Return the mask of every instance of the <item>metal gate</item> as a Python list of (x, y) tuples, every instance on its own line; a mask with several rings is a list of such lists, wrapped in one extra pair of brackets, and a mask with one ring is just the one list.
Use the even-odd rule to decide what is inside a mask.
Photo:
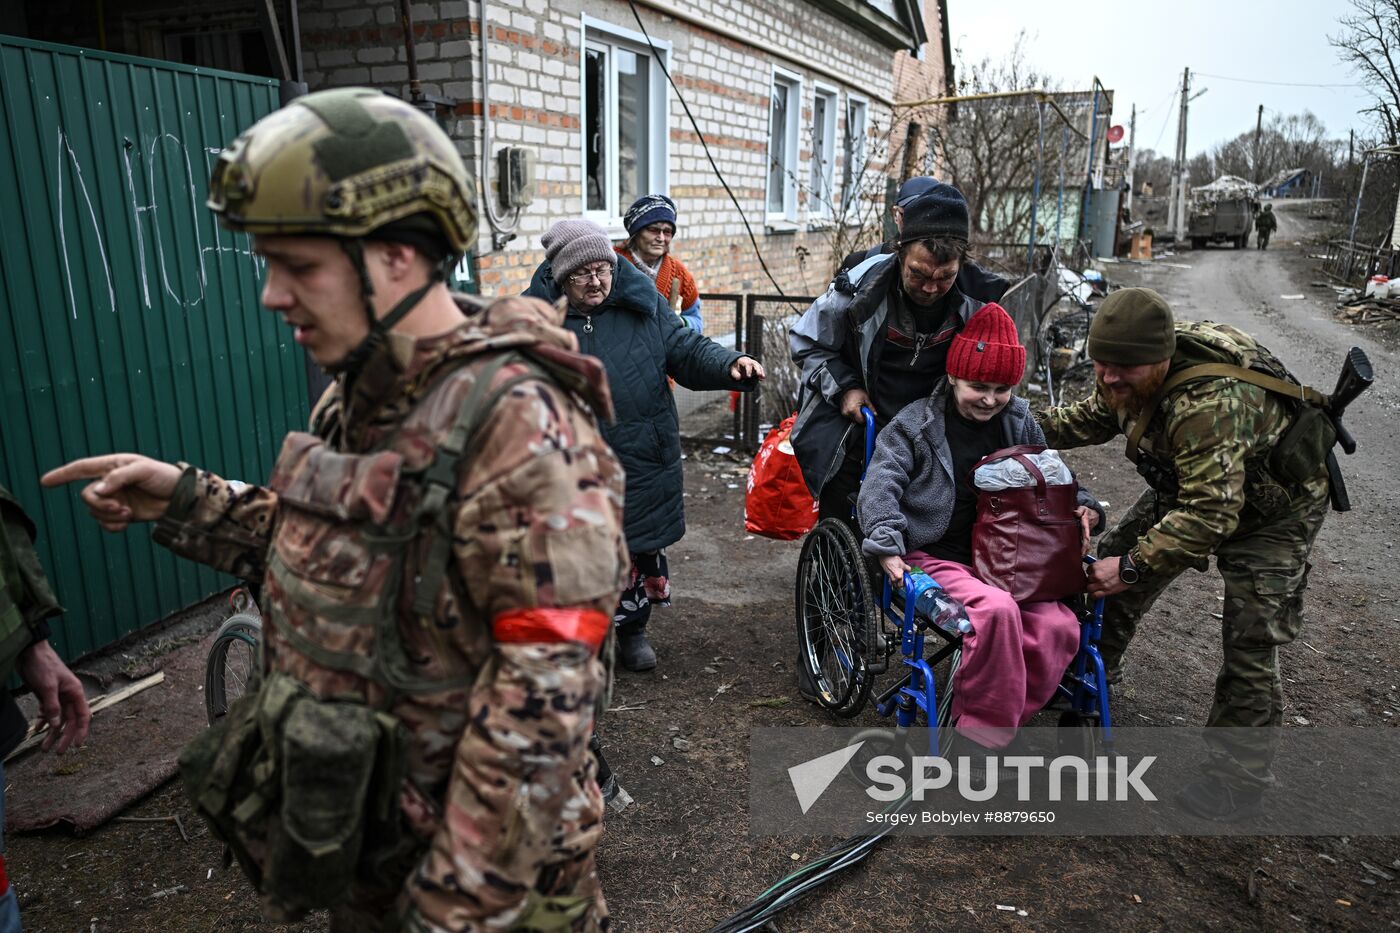
[(228, 584), (227, 579), (154, 546), (145, 528), (108, 536), (88, 517), (74, 490), (40, 491), (38, 476), (76, 456), (124, 450), (201, 464), (230, 478), (258, 481), (267, 475), (283, 434), (305, 424), (308, 406), (304, 357), (275, 316), (259, 309), (261, 269), (246, 236), (221, 231), (203, 204), (212, 161), (227, 140), (278, 105), (277, 83), (267, 79), (0, 36), (0, 214), (6, 225), (0, 255), (0, 477), (40, 524), (40, 555), (68, 612), (54, 632), (59, 652), (69, 658), (93, 651)]

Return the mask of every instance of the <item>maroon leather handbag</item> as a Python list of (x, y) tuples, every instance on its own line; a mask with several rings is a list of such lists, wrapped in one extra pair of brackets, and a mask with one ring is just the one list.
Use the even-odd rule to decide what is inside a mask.
[(1024, 444), (996, 451), (974, 464), (973, 473), (985, 463), (1014, 457), (1036, 480), (1036, 486), (993, 491), (979, 490), (976, 520), (972, 532), (972, 550), (975, 570), (982, 581), (1009, 592), (1016, 601), (1051, 601), (1065, 598), (1085, 590), (1086, 578), (1082, 562), (1082, 526), (1076, 514), (1078, 484), (1050, 485), (1027, 455), (1042, 453), (1045, 447)]

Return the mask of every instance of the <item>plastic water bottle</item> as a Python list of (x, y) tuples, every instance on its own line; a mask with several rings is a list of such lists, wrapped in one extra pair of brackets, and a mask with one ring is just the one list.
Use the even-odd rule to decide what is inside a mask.
[(911, 568), (909, 574), (913, 581), (916, 615), (922, 617), (950, 634), (964, 634), (970, 631), (971, 627), (964, 605), (945, 590), (925, 572), (918, 568)]

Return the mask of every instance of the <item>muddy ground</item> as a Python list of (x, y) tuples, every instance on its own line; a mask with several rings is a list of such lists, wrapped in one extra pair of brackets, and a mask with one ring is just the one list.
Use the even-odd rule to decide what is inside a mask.
[[(740, 522), (746, 461), (691, 445), (687, 474), (689, 535), (670, 552), (677, 604), (654, 618), (654, 640), (662, 662), (654, 674), (620, 676), (612, 711), (602, 726), (609, 759), (637, 803), (609, 822), (599, 861), (617, 928), (632, 931), (703, 931), (831, 842), (751, 837), (748, 832), (746, 755), (752, 727), (830, 723), (795, 695), (792, 590), (799, 545), (749, 538)], [(1393, 838), (1033, 838), (891, 838), (858, 868), (776, 920), (782, 932), (997, 927), (1147, 929), (1374, 929), (1400, 926), (1400, 882), (1377, 877), (1360, 863), (1388, 868), (1400, 858), (1400, 840)], [(1382, 381), (1349, 419), (1363, 449), (1345, 463), (1356, 511), (1329, 517), (1316, 546), (1305, 633), (1283, 652), (1289, 724), (1391, 726), (1400, 715), (1400, 586), (1391, 572), (1397, 536), (1397, 353), (1371, 331), (1333, 322), (1331, 291), (1309, 285), (1320, 278), (1297, 239), (1306, 231), (1299, 215), (1285, 208), (1273, 250), (1208, 249), (1164, 259), (1182, 266), (1120, 264), (1106, 268), (1110, 280), (1159, 288), (1183, 316), (1227, 321), (1258, 335), (1309, 382), (1330, 389), (1343, 351), (1354, 343), (1367, 348)], [(57, 831), (11, 839), (9, 861), (29, 930), (225, 931), (277, 928), (259, 923), (250, 889), (220, 864), (218, 848), (194, 820), (174, 785), (165, 787), (128, 812), (128, 817), (183, 816), (193, 838), (185, 843), (171, 823), (112, 823), (80, 839)], [(1126, 662), (1126, 686), (1115, 698), (1114, 716), (1121, 725), (1193, 725), (1204, 719), (1218, 658), (1219, 577), (1213, 572), (1183, 575), (1150, 615)], [(1118, 514), (1142, 489), (1116, 444), (1072, 455), (1081, 479)], [(1014, 904), (1025, 916), (995, 909)], [(868, 710), (855, 724), (875, 724)], [(315, 921), (288, 929), (321, 929)]]

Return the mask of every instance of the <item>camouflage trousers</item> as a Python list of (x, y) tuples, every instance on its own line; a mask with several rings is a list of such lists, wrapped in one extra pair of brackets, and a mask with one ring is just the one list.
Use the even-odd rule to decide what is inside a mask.
[[(525, 917), (509, 929), (527, 931), (549, 931), (555, 933), (601, 933), (610, 927), (609, 912), (597, 874), (594, 854), (590, 851), (586, 858), (546, 869), (537, 890), (529, 895)], [(328, 933), (399, 933), (405, 901), (403, 887), (421, 854), (415, 852), (412, 857), (387, 867), (382, 884), (356, 883), (347, 901), (329, 911)], [(491, 924), (481, 921), (464, 921), (463, 930), (487, 928)]]
[[(1303, 622), (1303, 598), (1311, 565), (1308, 558), (1328, 507), (1326, 478), (1308, 485), (1264, 513), (1246, 504), (1239, 528), (1216, 550), (1216, 563), (1225, 585), (1221, 627), (1222, 661), (1206, 726), (1226, 727), (1226, 731), (1205, 734), (1209, 757), (1202, 769), (1229, 784), (1245, 787), (1266, 786), (1274, 782), (1270, 767), (1278, 743), (1273, 729), (1282, 724), (1283, 696), (1277, 649), (1299, 636)], [(1100, 649), (1111, 681), (1119, 674), (1123, 654), (1145, 614), (1178, 573), (1145, 573), (1138, 584), (1106, 600)], [(1148, 489), (1099, 543), (1098, 557), (1124, 556), (1160, 516), (1158, 494)]]

